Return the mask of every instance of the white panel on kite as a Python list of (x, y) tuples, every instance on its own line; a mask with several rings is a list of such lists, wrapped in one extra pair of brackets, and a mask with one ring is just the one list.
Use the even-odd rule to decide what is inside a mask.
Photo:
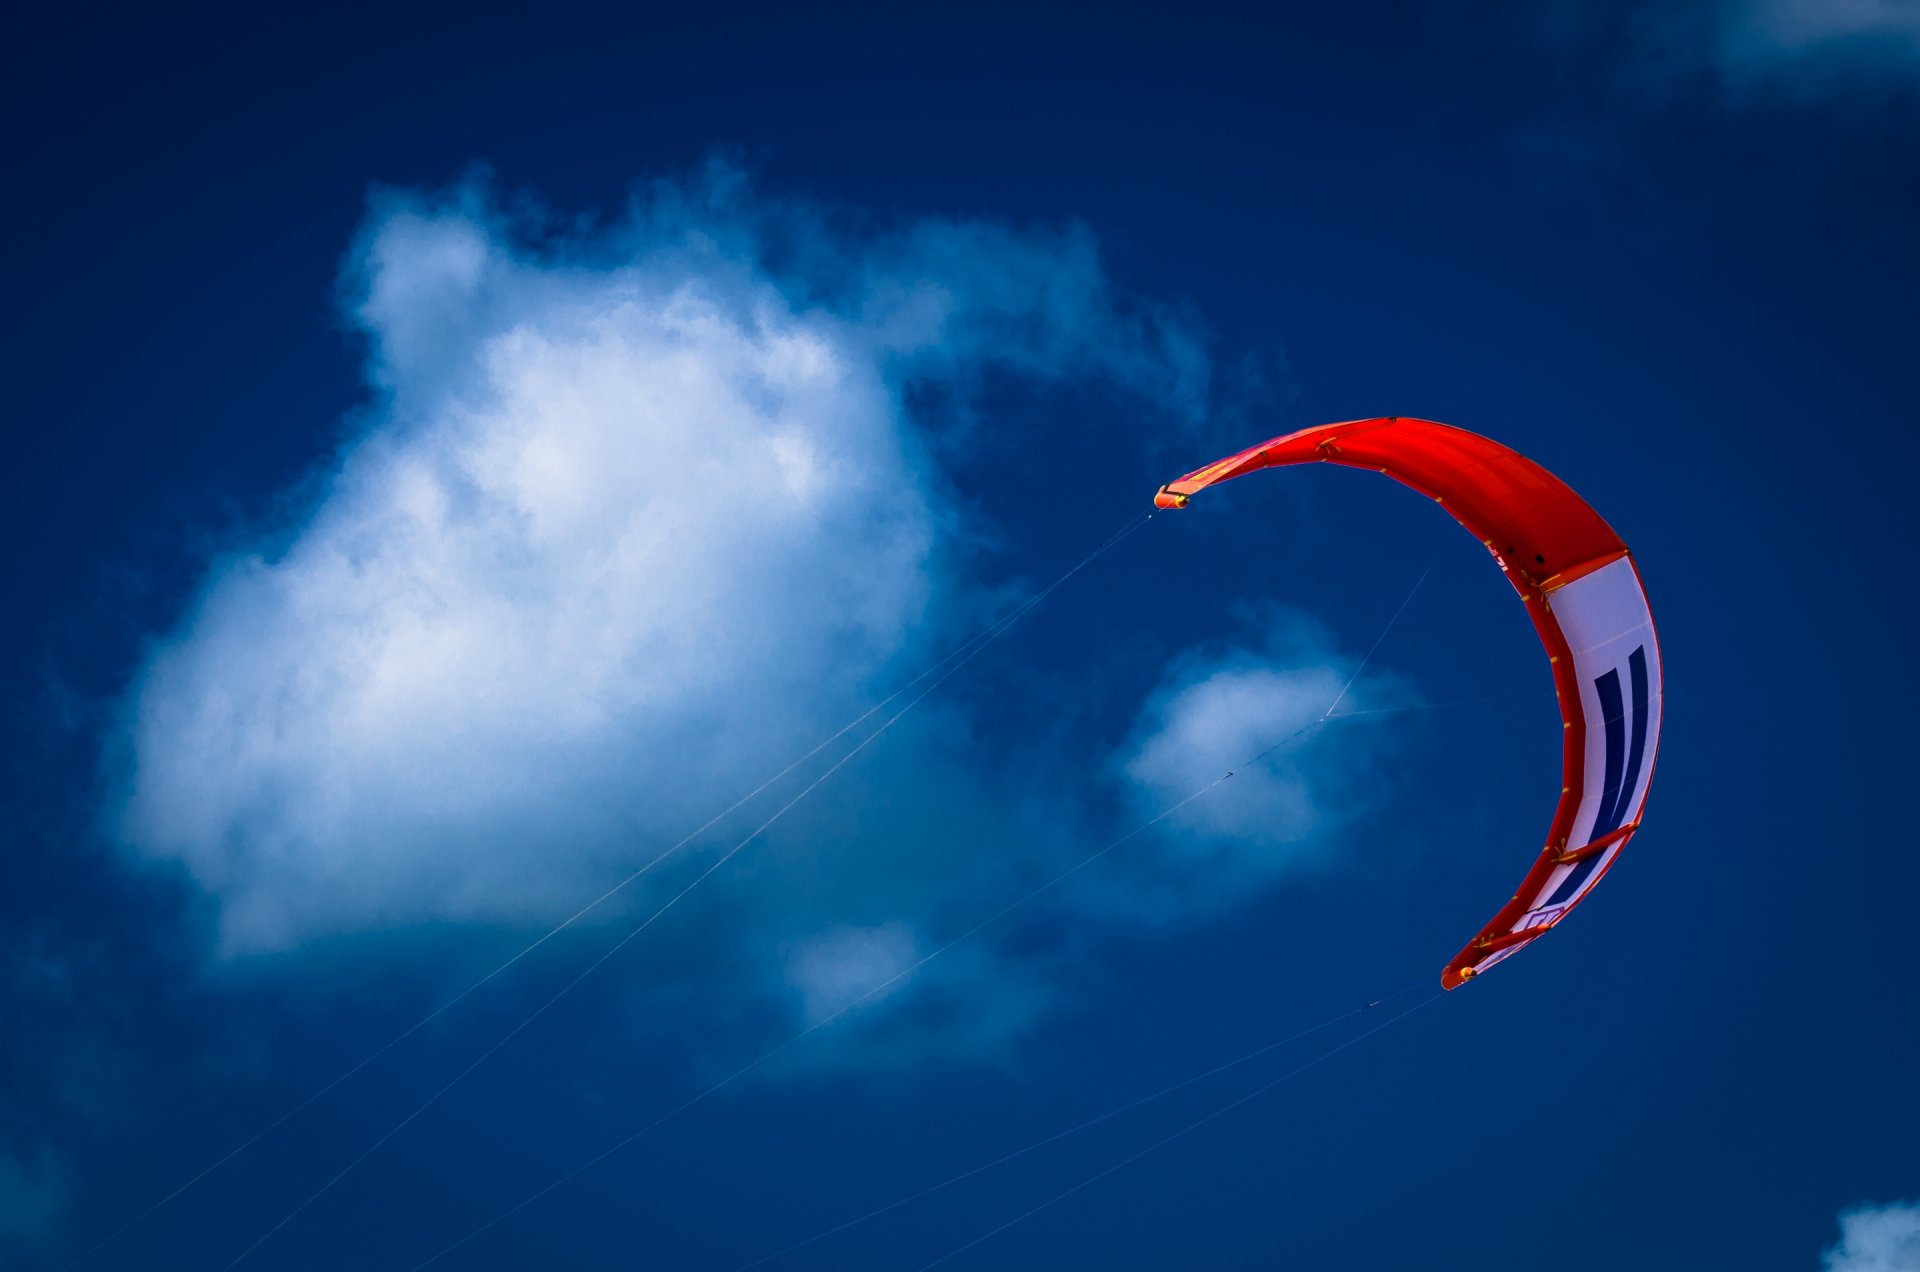
[[(1572, 851), (1637, 823), (1651, 778), (1660, 727), (1661, 699), (1660, 661), (1650, 611), (1631, 559), (1624, 557), (1550, 594), (1549, 605), (1571, 651), (1586, 726), (1582, 794), (1564, 850)], [(1535, 904), (1513, 927), (1517, 930), (1550, 922), (1579, 900), (1599, 877), (1626, 840), (1624, 835), (1599, 855), (1556, 868), (1534, 900)]]

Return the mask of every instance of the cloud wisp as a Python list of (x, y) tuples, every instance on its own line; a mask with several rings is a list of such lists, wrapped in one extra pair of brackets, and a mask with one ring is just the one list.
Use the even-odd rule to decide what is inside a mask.
[(0, 1153), (0, 1248), (11, 1242), (30, 1244), (43, 1240), (53, 1231), (66, 1203), (66, 1182), (60, 1169), (48, 1158), (31, 1159)]
[(1895, 1202), (1883, 1205), (1862, 1204), (1844, 1211), (1839, 1215), (1840, 1240), (1823, 1253), (1823, 1272), (1909, 1272), (1920, 1267), (1920, 1202)]
[(1745, 0), (1722, 7), (1713, 57), (1725, 72), (1741, 78), (1790, 80), (1807, 73), (1845, 77), (1912, 74), (1920, 68), (1920, 5), (1910, 0)]
[[(1170, 816), (1167, 833), (1158, 837), (1151, 894), (1178, 912), (1223, 901), (1296, 870), (1324, 865), (1339, 827), (1363, 809), (1390, 798), (1395, 735), (1387, 730), (1327, 739), (1310, 736), (1321, 729), (1342, 730), (1353, 727), (1325, 717), (1337, 701), (1347, 711), (1364, 711), (1383, 701), (1412, 698), (1411, 688), (1389, 671), (1378, 669), (1348, 687), (1354, 664), (1324, 627), (1303, 613), (1275, 608), (1251, 617), (1252, 640), (1234, 647), (1192, 652), (1181, 660), (1144, 706), (1119, 763), (1141, 815), (1174, 805), (1231, 769), (1234, 779)], [(1246, 761), (1284, 742), (1258, 764)]]
[(1770, 95), (1801, 103), (1873, 101), (1911, 92), (1920, 66), (1920, 4), (1910, 0), (1720, 0), (1707, 4), (1654, 4), (1639, 10), (1635, 23), (1643, 76), (1708, 76), (1733, 104), (1749, 104)]

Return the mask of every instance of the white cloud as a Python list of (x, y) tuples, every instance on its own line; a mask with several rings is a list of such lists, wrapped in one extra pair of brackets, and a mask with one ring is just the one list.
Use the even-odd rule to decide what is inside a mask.
[(879, 1001), (906, 984), (911, 967), (926, 954), (912, 929), (895, 921), (870, 928), (838, 928), (803, 939), (792, 952), (787, 963), (787, 978), (801, 995), (803, 1022), (816, 1025), (865, 1001)]
[(1839, 1217), (1841, 1240), (1823, 1253), (1824, 1272), (1920, 1272), (1920, 1202), (1896, 1202), (1883, 1205), (1860, 1205), (1842, 1212)]
[(138, 855), (181, 864), (219, 904), (221, 944), (229, 954), (283, 949), (326, 936), (437, 921), (540, 922), (624, 872), (640, 843), (665, 844), (871, 701), (870, 687), (919, 650), (925, 621), (968, 605), (942, 480), (902, 398), (915, 378), (963, 379), (995, 364), (1034, 376), (1091, 376), (1159, 394), (1170, 409), (1191, 414), (1205, 387), (1205, 359), (1179, 323), (1115, 296), (1088, 234), (947, 221), (843, 234), (818, 210), (756, 201), (734, 174), (719, 169), (697, 183), (656, 187), (620, 225), (590, 234), (540, 235), (513, 223), (475, 186), (441, 199), (393, 195), (379, 203), (349, 269), (349, 311), (368, 339), (378, 400), (300, 518), (215, 564), (190, 616), (153, 653), (128, 701), (120, 833)]
[[(1324, 859), (1338, 826), (1390, 797), (1393, 733), (1355, 721), (1320, 721), (1337, 701), (1342, 713), (1362, 711), (1387, 698), (1407, 699), (1411, 693), (1392, 673), (1376, 666), (1347, 688), (1358, 660), (1340, 650), (1325, 629), (1303, 615), (1274, 609), (1256, 617), (1263, 636), (1254, 646), (1196, 653), (1178, 663), (1168, 680), (1147, 703), (1120, 764), (1144, 816), (1173, 805), (1232, 770), (1233, 777), (1171, 815), (1157, 850), (1164, 866), (1154, 895), (1180, 889), (1180, 905), (1238, 895), (1249, 881), (1268, 880)], [(1273, 747), (1264, 760), (1247, 762)]]

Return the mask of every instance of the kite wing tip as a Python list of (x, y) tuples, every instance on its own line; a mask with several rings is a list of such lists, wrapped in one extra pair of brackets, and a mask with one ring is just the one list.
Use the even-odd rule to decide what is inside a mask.
[(1154, 503), (1157, 508), (1168, 509), (1186, 508), (1190, 501), (1190, 496), (1173, 492), (1169, 486), (1162, 486), (1154, 497)]

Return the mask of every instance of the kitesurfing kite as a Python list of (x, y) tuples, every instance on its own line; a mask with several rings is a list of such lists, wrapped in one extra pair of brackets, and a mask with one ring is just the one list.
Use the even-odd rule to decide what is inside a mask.
[(1522, 455), (1473, 432), (1421, 419), (1384, 417), (1320, 426), (1274, 439), (1196, 470), (1161, 488), (1154, 501), (1161, 508), (1185, 508), (1192, 495), (1214, 484), (1261, 469), (1319, 461), (1378, 471), (1435, 500), (1486, 546), (1525, 604), (1550, 659), (1563, 727), (1562, 790), (1545, 846), (1510, 902), (1444, 967), (1441, 986), (1454, 989), (1550, 930), (1592, 890), (1639, 827), (1658, 744), (1662, 687), (1659, 647), (1641, 580), (1626, 545), (1597, 512), (1561, 480)]

